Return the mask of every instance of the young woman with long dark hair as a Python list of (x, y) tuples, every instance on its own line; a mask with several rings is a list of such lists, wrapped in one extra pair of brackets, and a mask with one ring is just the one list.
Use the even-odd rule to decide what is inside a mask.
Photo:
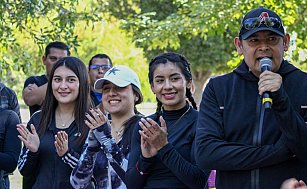
[(25, 177), (34, 177), (32, 189), (40, 188), (48, 189), (59, 188), (73, 188), (70, 184), (69, 179), (72, 169), (69, 163), (66, 163), (62, 160), (66, 157), (70, 157), (65, 159), (68, 162), (72, 162), (77, 161), (79, 156), (75, 154), (80, 154), (89, 129), (84, 123), (86, 111), (89, 109), (89, 85), (87, 69), (82, 61), (74, 57), (65, 57), (57, 62), (53, 67), (50, 73), (46, 96), (42, 106), (42, 110), (32, 115), (28, 124), (19, 124), (17, 127), (20, 139), (24, 145), (18, 164), (19, 171)]
[(185, 188), (202, 189), (206, 187), (206, 183), (209, 175), (209, 171), (204, 172), (196, 166), (194, 154), (194, 144), (197, 118), (198, 114), (196, 104), (192, 96), (191, 90), (192, 84), (192, 76), (189, 64), (185, 57), (176, 53), (164, 53), (152, 59), (149, 65), (149, 71), (148, 76), (152, 91), (156, 95), (157, 103), (157, 108), (156, 113), (146, 118), (142, 118), (134, 133), (126, 178), (128, 188), (134, 189), (145, 188)]

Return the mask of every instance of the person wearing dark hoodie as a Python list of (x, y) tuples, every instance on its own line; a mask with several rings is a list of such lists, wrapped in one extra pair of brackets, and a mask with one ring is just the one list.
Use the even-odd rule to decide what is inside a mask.
[(284, 52), (288, 50), (290, 41), (290, 35), (286, 34), (280, 17), (274, 11), (261, 7), (248, 11), (243, 19), (239, 34), (234, 40), (237, 52), (245, 58), (233, 72), (210, 79), (203, 93), (196, 131), (196, 162), (201, 169), (216, 169), (216, 188), (222, 189), (231, 188), (265, 189), (280, 188), (284, 180), (291, 178), (307, 182), (307, 128), (306, 124), (307, 118), (307, 75), (284, 59)]

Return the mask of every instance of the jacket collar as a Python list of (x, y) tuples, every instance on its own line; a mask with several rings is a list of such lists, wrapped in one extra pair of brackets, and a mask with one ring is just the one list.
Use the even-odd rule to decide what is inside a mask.
[[(249, 69), (249, 68), (244, 60), (240, 63), (240, 64), (233, 72), (239, 75), (245, 79), (249, 81), (257, 81), (260, 79), (254, 75)], [(277, 73), (279, 73), (282, 77), (298, 69), (287, 61), (285, 60), (283, 60), (281, 64), (280, 68)]]

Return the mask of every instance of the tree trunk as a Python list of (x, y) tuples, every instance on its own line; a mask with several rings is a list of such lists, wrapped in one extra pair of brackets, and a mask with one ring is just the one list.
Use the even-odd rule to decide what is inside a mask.
[(195, 88), (195, 92), (194, 90), (193, 96), (199, 108), (199, 106), (201, 101), (202, 95), (203, 90), (207, 81), (211, 74), (212, 73), (208, 71), (206, 72), (195, 72), (193, 73), (193, 77)]

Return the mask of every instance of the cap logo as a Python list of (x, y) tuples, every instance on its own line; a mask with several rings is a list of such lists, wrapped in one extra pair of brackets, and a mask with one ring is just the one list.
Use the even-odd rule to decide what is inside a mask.
[(119, 71), (121, 71), (115, 67), (114, 67), (110, 69), (108, 74), (109, 76), (112, 72), (113, 75), (116, 75), (116, 72)]
[(260, 16), (259, 17), (259, 18), (262, 24), (262, 22), (266, 22), (264, 21), (269, 18), (269, 14), (266, 12), (262, 12)]

